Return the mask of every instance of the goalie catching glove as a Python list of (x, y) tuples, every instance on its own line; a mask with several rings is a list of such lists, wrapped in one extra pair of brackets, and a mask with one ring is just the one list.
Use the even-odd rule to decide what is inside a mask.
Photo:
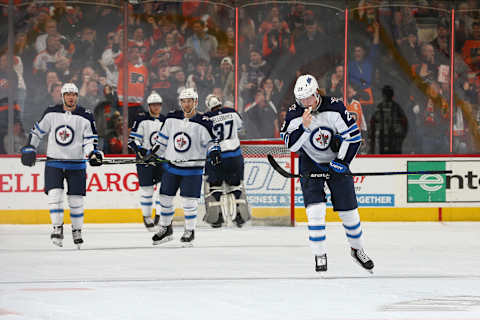
[(102, 152), (98, 150), (93, 150), (88, 156), (88, 160), (90, 165), (93, 166), (101, 166), (103, 162), (103, 152)]
[(27, 145), (21, 148), (21, 162), (23, 165), (31, 167), (35, 165), (36, 159), (36, 148), (31, 145)]

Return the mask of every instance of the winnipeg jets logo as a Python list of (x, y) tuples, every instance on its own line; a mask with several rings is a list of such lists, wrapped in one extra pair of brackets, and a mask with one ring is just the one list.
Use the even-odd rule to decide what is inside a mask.
[(331, 139), (332, 141), (333, 132), (330, 128), (324, 127), (320, 127), (314, 130), (313, 130), (310, 136), (310, 141), (313, 147), (318, 150), (323, 151), (327, 149), (330, 145)]
[(177, 152), (185, 152), (189, 150), (191, 145), (191, 139), (189, 135), (187, 133), (183, 132), (178, 132), (174, 137), (174, 147)]
[(149, 141), (150, 141), (150, 145), (153, 147), (156, 143), (158, 139), (158, 131), (153, 131), (150, 136)]
[(62, 125), (62, 126), (57, 127), (55, 131), (55, 137), (56, 141), (59, 145), (66, 146), (70, 144), (73, 140), (74, 136), (74, 132), (72, 128), (70, 126), (66, 125)]

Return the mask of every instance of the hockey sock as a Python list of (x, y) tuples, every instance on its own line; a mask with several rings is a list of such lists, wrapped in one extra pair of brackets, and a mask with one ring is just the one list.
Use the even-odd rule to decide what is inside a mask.
[(83, 196), (79, 195), (67, 195), (67, 197), (70, 209), (70, 216), (73, 230), (82, 228), (84, 219), (84, 200)]
[(196, 227), (197, 218), (198, 206), (198, 199), (194, 198), (189, 198), (183, 197), (183, 204), (185, 220), (185, 229), (190, 230), (194, 230)]
[(307, 206), (306, 211), (308, 219), (308, 228), (310, 245), (313, 253), (316, 256), (325, 254), (327, 252), (325, 240), (326, 240), (326, 229), (325, 225), (326, 207), (326, 203), (318, 203)]
[(363, 248), (362, 232), (359, 214), (357, 208), (352, 210), (339, 212), (339, 216), (343, 223), (345, 230), (348, 242), (352, 248), (359, 249)]
[(152, 215), (152, 208), (153, 200), (154, 186), (141, 186), (140, 189), (140, 204), (142, 212), (143, 217), (151, 217)]
[(160, 193), (159, 199), (159, 203), (156, 212), (160, 212), (160, 225), (162, 226), (166, 226), (170, 225), (173, 219), (175, 211), (174, 210), (173, 201), (174, 197), (161, 194)]
[(53, 226), (59, 226), (63, 225), (64, 212), (63, 205), (63, 195), (64, 189), (60, 189), (56, 188), (58, 189), (52, 189), (48, 191), (48, 204), (50, 212), (51, 221)]

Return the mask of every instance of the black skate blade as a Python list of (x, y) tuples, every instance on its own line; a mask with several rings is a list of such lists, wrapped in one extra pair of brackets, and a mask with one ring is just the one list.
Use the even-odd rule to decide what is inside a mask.
[(191, 242), (182, 242), (182, 247), (185, 248), (191, 248), (193, 247), (193, 243)]
[(373, 269), (375, 268), (369, 269), (365, 268), (361, 263), (354, 258), (353, 259), (357, 265), (358, 264), (361, 268), (361, 269), (366, 271), (370, 274), (373, 274), (374, 273)]
[(157, 245), (168, 242), (173, 240), (173, 236), (168, 236), (162, 239), (157, 241), (153, 241), (153, 245)]

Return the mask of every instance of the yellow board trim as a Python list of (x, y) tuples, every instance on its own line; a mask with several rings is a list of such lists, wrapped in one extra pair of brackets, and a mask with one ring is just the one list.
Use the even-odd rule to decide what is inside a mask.
[[(442, 221), (480, 221), (480, 208), (476, 207), (451, 207), (447, 208), (360, 208), (359, 211), (362, 221), (407, 221), (411, 222), (416, 221), (439, 221), (440, 213), (441, 212)], [(86, 209), (84, 223), (133, 223), (142, 222), (142, 215), (140, 209)], [(49, 210), (0, 210), (0, 224), (50, 224), (50, 219)], [(252, 211), (254, 218), (262, 219), (267, 218), (280, 218), (284, 217), (289, 218), (290, 212), (288, 208), (253, 208)], [(297, 223), (307, 222), (306, 212), (305, 208), (296, 208), (295, 213)], [(340, 221), (337, 213), (330, 208), (327, 208), (327, 213), (326, 220), (330, 222)], [(70, 223), (69, 210), (64, 211), (65, 223)], [(176, 212), (179, 216), (184, 214), (182, 209), (177, 209)]]

